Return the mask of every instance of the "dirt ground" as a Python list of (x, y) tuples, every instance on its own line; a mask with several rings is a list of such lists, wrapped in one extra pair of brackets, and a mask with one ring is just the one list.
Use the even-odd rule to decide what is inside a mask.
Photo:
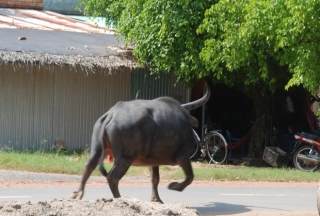
[[(197, 181), (192, 181), (192, 185), (200, 187), (202, 186), (207, 187), (205, 186), (233, 187), (237, 187), (241, 186), (246, 187), (250, 186), (251, 187), (258, 187), (262, 186), (267, 187), (297, 187), (295, 186), (304, 187), (314, 187), (318, 186), (318, 182), (277, 182), (255, 181), (251, 182), (243, 181), (215, 181), (217, 180), (209, 181)], [(12, 188), (35, 187), (57, 187), (78, 186), (79, 181), (74, 181), (66, 180), (68, 181), (61, 180), (55, 181), (57, 180), (5, 180), (0, 178), (0, 188)], [(151, 186), (150, 180), (146, 178), (140, 178), (134, 179), (136, 178), (125, 178), (120, 181), (119, 187), (124, 186), (137, 186), (135, 187), (144, 186)], [(90, 180), (85, 186), (107, 186), (106, 180)], [(172, 182), (177, 180), (161, 180), (159, 185), (166, 186)]]
[[(11, 201), (0, 202), (0, 215), (7, 216), (35, 216), (39, 215), (52, 216), (64, 216), (75, 215), (84, 216), (91, 215), (96, 216), (105, 215), (110, 216), (119, 215), (142, 216), (146, 215), (155, 216), (170, 216), (174, 215), (189, 216), (195, 216), (200, 215), (197, 210), (188, 207), (180, 203), (170, 204), (162, 204), (142, 201), (134, 198), (120, 198), (118, 199), (100, 199), (85, 201), (81, 200), (60, 200), (44, 201), (35, 203)], [(292, 182), (264, 182), (226, 181), (195, 181), (191, 184), (199, 187), (203, 186), (242, 187), (262, 186), (267, 187), (279, 186), (284, 187), (293, 187), (298, 184), (301, 187), (314, 187), (319, 184), (315, 182), (306, 182), (302, 183)], [(48, 187), (62, 187), (78, 185), (79, 181), (69, 180), (64, 181), (50, 180), (30, 180), (18, 179), (14, 180), (0, 179), (0, 188)], [(232, 214), (235, 216), (241, 216), (245, 215), (250, 216), (296, 216), (300, 215), (307, 216), (317, 216), (318, 214), (303, 212), (296, 213), (258, 212), (248, 212), (240, 214)], [(150, 182), (148, 178), (125, 178), (120, 182), (120, 186), (150, 186)], [(88, 182), (87, 186), (106, 186), (106, 182), (102, 180), (92, 180)], [(162, 180), (159, 185), (168, 185), (172, 180)]]
[[(105, 215), (120, 216), (126, 215), (141, 216), (174, 216), (193, 216), (200, 215), (197, 210), (188, 207), (181, 203), (167, 204), (162, 204), (142, 201), (135, 198), (121, 198), (117, 199), (76, 200), (59, 200), (43, 201), (35, 203), (11, 201), (0, 202), (0, 216), (36, 216), (40, 215), (51, 216), (67, 216), (71, 215), (88, 216), (90, 215), (95, 216)], [(0, 190), (3, 188), (62, 187), (73, 186), (77, 188), (79, 181), (79, 177), (67, 175), (49, 174), (43, 174), (23, 172), (0, 170)], [(238, 181), (219, 181), (215, 180), (207, 181), (197, 181), (192, 182), (192, 186), (203, 187), (201, 186), (226, 187), (257, 187), (261, 186), (266, 187), (317, 187), (319, 182), (266, 182), (258, 181), (254, 182)], [(316, 216), (319, 214), (307, 212), (292, 213), (274, 212), (247, 212), (238, 214), (231, 214), (234, 216)], [(130, 177), (125, 177), (119, 182), (119, 187), (126, 186), (151, 186), (149, 177), (144, 176)], [(106, 180), (102, 177), (96, 177), (92, 176), (86, 186), (107, 186)], [(177, 180), (161, 180), (160, 185), (166, 186), (171, 182)]]
[(173, 215), (179, 215), (194, 216), (199, 215), (197, 210), (189, 208), (179, 203), (173, 204), (163, 204), (147, 202), (144, 202), (134, 198), (120, 198), (118, 199), (99, 199), (86, 201), (80, 200), (57, 200), (38, 202), (33, 204), (29, 202), (19, 202), (13, 201), (0, 203), (0, 215), (7, 216), (15, 215), (28, 216), (34, 215), (59, 216), (65, 215), (70, 216), (76, 215), (79, 216), (86, 216), (90, 215), (97, 216), (123, 216), (128, 215), (133, 216), (148, 215), (152, 216)]

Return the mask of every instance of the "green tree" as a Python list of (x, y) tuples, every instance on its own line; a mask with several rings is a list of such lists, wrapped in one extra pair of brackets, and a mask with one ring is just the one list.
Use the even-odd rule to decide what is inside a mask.
[(188, 82), (197, 79), (208, 77), (215, 82), (219, 82), (238, 87), (245, 91), (255, 102), (256, 109), (257, 129), (261, 133), (254, 133), (251, 148), (261, 152), (263, 147), (270, 142), (269, 129), (268, 123), (272, 114), (273, 104), (273, 93), (278, 89), (287, 89), (293, 86), (301, 86), (313, 93), (319, 88), (320, 74), (318, 70), (320, 63), (320, 17), (320, 0), (201, 0), (197, 1), (185, 0), (181, 1), (171, 0), (139, 0), (135, 1), (127, 0), (80, 0), (80, 3), (85, 5), (85, 14), (94, 17), (100, 16), (105, 17), (108, 25), (113, 25), (119, 34), (125, 37), (127, 43), (133, 43), (135, 47), (134, 54), (140, 63), (149, 67), (153, 73), (173, 71), (179, 79), (183, 79)]
[(246, 0), (221, 0), (206, 11), (203, 22), (198, 29), (198, 33), (206, 38), (204, 47), (199, 54), (206, 68), (215, 78), (231, 85), (242, 82), (249, 90), (247, 91), (255, 101), (256, 109), (257, 129), (251, 140), (251, 149), (256, 149), (261, 153), (263, 147), (269, 143), (270, 126), (268, 128), (269, 117), (273, 115), (272, 111), (273, 101), (273, 92), (279, 88), (287, 88), (300, 85), (313, 93), (319, 88), (320, 75), (319, 71), (320, 61), (319, 57), (320, 51), (320, 20), (318, 15), (320, 11), (320, 2), (316, 0), (307, 1), (299, 0), (262, 0), (258, 1)]
[(202, 60), (198, 57), (203, 45), (204, 38), (196, 32), (204, 17), (204, 12), (214, 4), (216, 0), (197, 1), (187, 0), (182, 1), (170, 0), (139, 0), (135, 1), (127, 0), (80, 0), (80, 3), (85, 4), (85, 14), (89, 16), (99, 16), (106, 17), (107, 25), (113, 25), (119, 34), (125, 37), (127, 43), (134, 43), (135, 48), (134, 53), (140, 63), (149, 67), (153, 73), (174, 71), (179, 79), (190, 81), (195, 78), (201, 78), (208, 74), (203, 67)]
[[(319, 71), (320, 61), (319, 57), (320, 51), (319, 41), (320, 37), (320, 20), (318, 15), (320, 11), (320, 2), (316, 0), (307, 1), (299, 0), (262, 0), (258, 1), (246, 0), (239, 1), (231, 0), (222, 0), (206, 11), (205, 18), (202, 24), (198, 29), (198, 33), (206, 36), (205, 45), (200, 54), (201, 58), (205, 63), (207, 70), (211, 71), (219, 79), (222, 75), (227, 80), (238, 81), (240, 76), (245, 79), (239, 79), (249, 85), (262, 82), (267, 85), (270, 90), (277, 88), (285, 79), (290, 79), (286, 84), (286, 88), (296, 85), (301, 85), (313, 93), (319, 86), (320, 75)], [(284, 74), (274, 70), (275, 64), (286, 69), (291, 75)], [(235, 72), (237, 75), (230, 75)]]
[(316, 0), (305, 1), (301, 0), (243, 0), (239, 1), (231, 0), (222, 0), (196, 1), (186, 0), (182, 1), (166, 0), (140, 0), (134, 1), (126, 0), (122, 1), (116, 0), (79, 0), (80, 4), (85, 5), (85, 14), (94, 17), (101, 16), (106, 18), (107, 25), (114, 25), (119, 34), (125, 37), (127, 43), (133, 42), (135, 46), (134, 54), (138, 57), (139, 62), (150, 67), (153, 72), (167, 72), (173, 70), (179, 77), (188, 81), (194, 78), (200, 78), (211, 75), (215, 79), (229, 84), (244, 83), (249, 86), (262, 83), (267, 85), (268, 89), (273, 90), (289, 76), (274, 71), (278, 66), (283, 67), (291, 74), (286, 82), (286, 88), (295, 85), (302, 85), (311, 92), (317, 89), (320, 76), (318, 72), (319, 60), (320, 1)]

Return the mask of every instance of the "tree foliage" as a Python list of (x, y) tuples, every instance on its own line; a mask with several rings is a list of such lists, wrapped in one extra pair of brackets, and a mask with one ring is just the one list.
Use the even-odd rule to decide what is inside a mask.
[(90, 16), (101, 16), (106, 17), (107, 24), (113, 24), (119, 33), (126, 38), (126, 43), (134, 43), (135, 47), (134, 54), (142, 65), (147, 65), (153, 73), (174, 71), (179, 79), (183, 79), (189, 81), (196, 77), (200, 78), (206, 75), (202, 62), (199, 56), (200, 51), (203, 46), (203, 37), (198, 35), (196, 31), (204, 17), (204, 12), (214, 4), (216, 0), (197, 1), (187, 0), (182, 1), (170, 0), (139, 0), (135, 1), (127, 0), (80, 0), (80, 3), (85, 4), (85, 13)]
[[(319, 58), (320, 50), (319, 42), (320, 36), (320, 20), (318, 15), (320, 14), (320, 1), (316, 0), (307, 1), (299, 0), (262, 0), (258, 1), (244, 0), (222, 0), (206, 11), (205, 18), (203, 22), (198, 29), (198, 33), (206, 35), (205, 45), (200, 54), (201, 58), (205, 63), (207, 70), (212, 71), (217, 78), (223, 77), (226, 81), (231, 78), (232, 81), (239, 80), (247, 84), (252, 85), (262, 82), (268, 86), (271, 91), (280, 86), (282, 82), (287, 79), (286, 88), (296, 85), (302, 85), (307, 89), (313, 92), (319, 87), (320, 74), (319, 71), (320, 62)], [(290, 72), (290, 76), (287, 76), (286, 71)]]
[(318, 70), (320, 64), (319, 56), (320, 50), (319, 42), (320, 34), (320, 1), (316, 0), (216, 0), (201, 0), (197, 1), (185, 0), (181, 1), (171, 0), (80, 0), (80, 3), (85, 5), (85, 14), (89, 16), (101, 16), (106, 18), (106, 22), (115, 26), (119, 34), (125, 37), (127, 43), (134, 43), (135, 47), (134, 53), (141, 64), (146, 65), (155, 73), (173, 71), (181, 78), (189, 81), (194, 78), (211, 77), (217, 81), (232, 85), (239, 83), (248, 86), (260, 86), (272, 91), (278, 87), (301, 85), (312, 92), (319, 87), (320, 74)]

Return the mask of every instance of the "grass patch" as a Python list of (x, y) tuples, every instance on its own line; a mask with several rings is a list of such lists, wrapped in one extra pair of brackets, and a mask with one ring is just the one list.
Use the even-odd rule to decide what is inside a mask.
[(82, 155), (72, 154), (47, 153), (42, 153), (38, 152), (32, 153), (7, 152), (0, 152), (0, 169), (13, 170), (29, 171), (38, 172), (52, 173), (69, 174), (81, 174), (83, 170), (85, 162), (86, 162), (87, 158), (86, 154)]
[[(82, 175), (85, 165), (85, 164), (89, 157), (89, 153), (87, 152), (80, 153), (74, 152), (53, 152), (47, 153), (39, 152), (29, 153), (19, 152), (9, 151), (11, 152), (0, 151), (0, 169), (8, 170), (25, 171), (33, 172), (50, 173), (66, 174), (75, 175)], [(129, 167), (131, 168), (127, 171), (127, 175), (135, 176), (140, 175), (149, 175), (148, 167)], [(113, 164), (105, 163), (103, 164), (108, 172), (111, 169)], [(102, 175), (97, 168), (91, 175)]]
[[(0, 150), (0, 169), (11, 170), (49, 173), (72, 174), (81, 175), (84, 169), (85, 164), (89, 157), (89, 153), (85, 151), (81, 153), (73, 152), (57, 152), (43, 153), (41, 152), (29, 153), (9, 151), (9, 152)], [(197, 163), (194, 167), (195, 180), (218, 180), (261, 181), (273, 181), (277, 182), (282, 181), (307, 182), (318, 182), (320, 178), (320, 172), (314, 172), (308, 173), (292, 168), (277, 168), (267, 167), (259, 168), (255, 167), (235, 166), (223, 165), (219, 166)], [(185, 177), (181, 168), (177, 166), (160, 166), (161, 179), (182, 179)], [(149, 171), (147, 167), (130, 167), (126, 175), (129, 176), (149, 176)], [(113, 164), (109, 164), (105, 163), (105, 168), (109, 171)], [(100, 172), (96, 169), (92, 174), (101, 176)]]
[[(292, 168), (283, 168), (261, 167), (262, 168), (254, 167), (239, 166), (233, 167), (225, 167), (223, 166), (208, 168), (208, 166), (201, 168), (197, 167), (192, 170), (194, 170), (195, 180), (213, 180), (250, 181), (257, 181), (286, 182), (292, 181), (297, 182), (318, 182), (320, 178), (320, 172), (305, 172)], [(166, 178), (179, 179), (183, 178), (184, 174), (181, 169), (177, 169), (177, 170), (170, 174), (166, 176)]]

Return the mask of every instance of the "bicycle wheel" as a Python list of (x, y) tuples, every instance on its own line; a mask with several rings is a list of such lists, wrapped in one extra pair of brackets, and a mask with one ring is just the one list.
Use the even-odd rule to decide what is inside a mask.
[(193, 144), (192, 149), (191, 153), (192, 152), (189, 158), (190, 159), (195, 159), (196, 154), (197, 155), (199, 148), (200, 143), (200, 139), (198, 135), (195, 130), (193, 130), (194, 140), (194, 146)]
[(319, 157), (319, 152), (315, 149), (308, 145), (303, 145), (305, 146), (301, 146), (295, 153), (293, 157), (293, 162), (295, 167), (300, 170), (310, 172), (310, 171), (314, 171), (318, 166), (318, 164), (311, 161), (311, 162), (302, 158), (307, 158), (314, 159), (312, 158), (318, 159)]
[(225, 139), (220, 133), (215, 131), (212, 131), (208, 133), (205, 138), (205, 142), (207, 154), (209, 160), (209, 164), (212, 163), (216, 164), (220, 164), (224, 163), (227, 157), (227, 143)]

